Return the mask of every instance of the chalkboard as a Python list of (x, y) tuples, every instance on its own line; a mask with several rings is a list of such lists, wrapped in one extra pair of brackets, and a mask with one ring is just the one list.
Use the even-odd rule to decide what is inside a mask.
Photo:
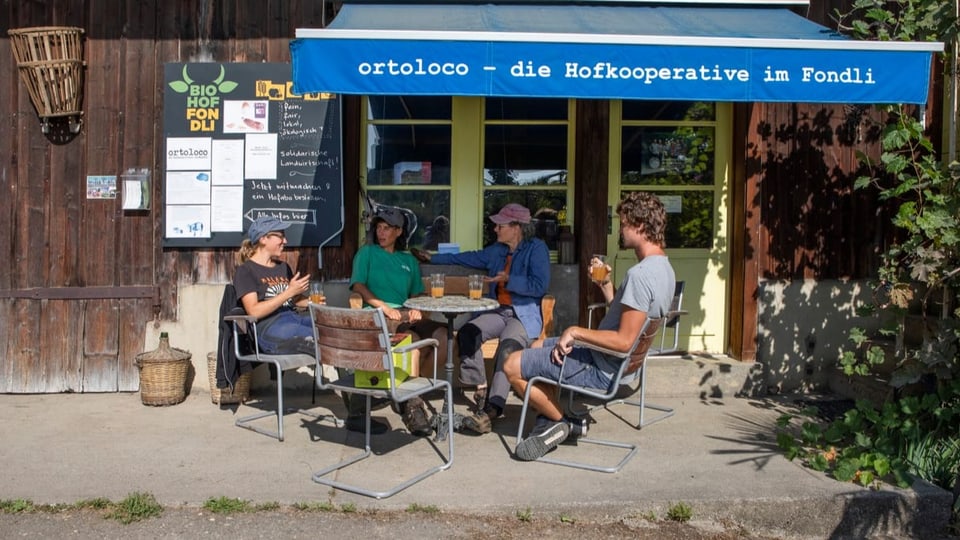
[(293, 224), (286, 232), (289, 246), (340, 246), (343, 219), (341, 112), (339, 95), (322, 93), (297, 95), (292, 92), (290, 64), (277, 63), (167, 63), (164, 72), (164, 247), (239, 247), (251, 222), (261, 215), (272, 215)]

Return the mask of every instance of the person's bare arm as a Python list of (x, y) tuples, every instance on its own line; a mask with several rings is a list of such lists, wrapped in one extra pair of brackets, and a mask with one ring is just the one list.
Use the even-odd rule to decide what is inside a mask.
[(551, 357), (555, 363), (561, 363), (564, 356), (570, 353), (573, 348), (574, 341), (579, 341), (616, 351), (625, 352), (629, 350), (638, 334), (643, 327), (647, 314), (627, 306), (622, 306), (622, 310), (619, 328), (615, 330), (605, 330), (589, 329), (577, 326), (568, 327), (561, 335), (557, 342)]
[(301, 277), (298, 272), (290, 280), (286, 289), (277, 295), (260, 301), (256, 291), (252, 291), (244, 295), (240, 300), (246, 314), (254, 317), (259, 320), (271, 314), (281, 307), (288, 300), (304, 294), (308, 288), (310, 277), (308, 274)]
[(357, 282), (353, 284), (352, 288), (353, 292), (360, 294), (365, 304), (375, 307), (381, 308), (388, 319), (395, 320), (401, 320), (403, 317), (401, 311), (390, 306), (385, 302), (375, 296), (369, 288), (362, 283)]

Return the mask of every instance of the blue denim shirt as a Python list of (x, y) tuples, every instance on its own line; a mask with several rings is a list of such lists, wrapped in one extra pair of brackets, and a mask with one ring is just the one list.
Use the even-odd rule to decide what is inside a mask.
[[(548, 289), (551, 275), (549, 249), (540, 238), (523, 239), (513, 253), (509, 277), (506, 287), (511, 296), (514, 312), (525, 328), (529, 338), (534, 339), (540, 336), (543, 324), (540, 303)], [(505, 244), (496, 242), (481, 250), (452, 254), (436, 254), (431, 257), (430, 264), (452, 264), (486, 270), (487, 276), (492, 277), (505, 268), (509, 247)], [(491, 287), (486, 296), (496, 300), (496, 287)]]

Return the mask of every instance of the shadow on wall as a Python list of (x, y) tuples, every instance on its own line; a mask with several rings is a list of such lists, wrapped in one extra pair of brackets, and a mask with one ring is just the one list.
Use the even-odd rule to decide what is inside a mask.
[(858, 316), (857, 310), (872, 301), (870, 286), (867, 281), (815, 280), (793, 281), (761, 280), (758, 291), (758, 348), (757, 361), (763, 365), (766, 384), (771, 393), (826, 390), (831, 376), (843, 351), (852, 349), (853, 345), (848, 338), (851, 327), (860, 327), (871, 333), (877, 329), (877, 318)]
[(873, 276), (880, 261), (877, 247), (893, 239), (895, 229), (890, 218), (895, 212), (871, 190), (853, 190), (854, 179), (868, 173), (857, 160), (858, 151), (878, 158), (884, 118), (879, 110), (839, 105), (803, 104), (777, 106), (747, 105), (744, 178), (759, 180), (746, 207), (758, 209), (759, 214), (747, 214), (747, 227), (739, 233), (747, 239), (742, 257), (759, 262), (757, 360), (765, 364), (772, 391), (792, 391), (824, 386), (826, 373), (835, 365), (849, 327), (867, 327), (871, 322), (857, 316), (854, 309), (869, 298), (869, 289), (864, 280)]

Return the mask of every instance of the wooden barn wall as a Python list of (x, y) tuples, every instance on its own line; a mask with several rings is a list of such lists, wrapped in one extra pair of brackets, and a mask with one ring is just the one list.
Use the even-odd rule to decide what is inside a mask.
[[(161, 247), (163, 205), (161, 180), (162, 116), (162, 69), (166, 62), (289, 62), (288, 44), (297, 26), (322, 25), (324, 3), (329, 11), (331, 2), (288, 0), (235, 1), (183, 0), (172, 2), (150, 0), (3, 0), (0, 4), (0, 67), (7, 76), (0, 81), (0, 113), (9, 120), (0, 123), (0, 251), (10, 263), (0, 270), (0, 392), (135, 391), (140, 383), (134, 356), (145, 349), (143, 328), (152, 318), (176, 319), (178, 286), (193, 283), (226, 283), (233, 275), (233, 249), (165, 250)], [(17, 73), (7, 29), (38, 26), (76, 26), (84, 29), (85, 71), (82, 130), (74, 136), (58, 121), (46, 135)], [(86, 199), (86, 175), (118, 175), (131, 167), (147, 167), (152, 173), (153, 202), (148, 212), (122, 212), (119, 200)], [(323, 250), (324, 275), (329, 279), (346, 277), (357, 240), (355, 230), (345, 230), (344, 247)], [(287, 259), (300, 271), (319, 272), (316, 247), (292, 251)], [(345, 157), (346, 200), (356, 200), (356, 158)], [(358, 111), (355, 103), (345, 103), (345, 119)], [(356, 207), (347, 205), (347, 222), (356, 222)], [(357, 129), (349, 129), (348, 136), (357, 137)], [(345, 148), (358, 148), (345, 139)]]

